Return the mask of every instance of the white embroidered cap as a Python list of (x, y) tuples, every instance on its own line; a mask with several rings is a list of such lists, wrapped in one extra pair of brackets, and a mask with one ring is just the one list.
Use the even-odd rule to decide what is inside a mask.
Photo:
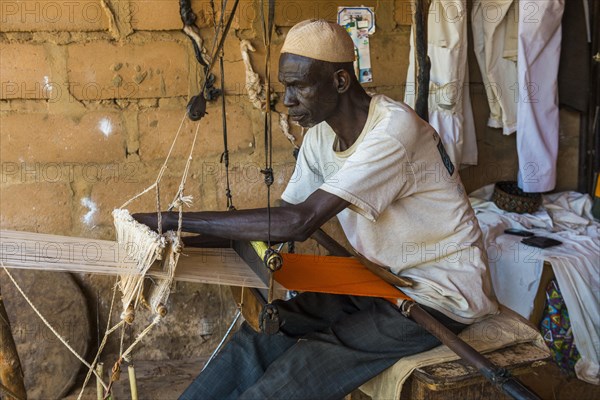
[(291, 28), (287, 35), (282, 48), (281, 53), (287, 53), (294, 54), (318, 60), (330, 62), (354, 62), (355, 58), (354, 45), (350, 36), (343, 27), (337, 24), (320, 19), (316, 20), (313, 19), (300, 22)]

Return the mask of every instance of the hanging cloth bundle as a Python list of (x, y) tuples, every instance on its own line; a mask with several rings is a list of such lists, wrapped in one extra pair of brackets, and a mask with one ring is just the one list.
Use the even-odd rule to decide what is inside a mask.
[[(194, 121), (200, 120), (206, 113), (206, 101), (215, 99), (224, 90), (223, 86), (220, 91), (213, 88), (214, 80), (214, 76), (211, 72), (218, 54), (220, 54), (231, 25), (240, 0), (235, 0), (228, 20), (223, 28), (223, 17), (226, 7), (226, 0), (222, 8), (220, 29), (216, 27), (215, 34), (215, 40), (213, 43), (213, 50), (210, 57), (207, 56), (203, 46), (203, 41), (200, 35), (200, 31), (196, 23), (197, 17), (192, 9), (190, 0), (180, 0), (180, 12), (181, 18), (184, 24), (183, 31), (190, 39), (193, 45), (196, 59), (200, 63), (204, 70), (204, 79), (199, 93), (191, 98), (187, 107), (189, 118)], [(215, 45), (219, 30), (221, 31), (221, 36), (218, 44), (215, 49)]]

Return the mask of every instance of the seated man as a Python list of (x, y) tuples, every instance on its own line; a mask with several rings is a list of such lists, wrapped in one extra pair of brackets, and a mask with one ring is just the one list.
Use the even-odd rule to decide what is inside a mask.
[[(337, 216), (351, 245), (372, 262), (390, 267), (394, 273), (413, 280), (416, 284), (403, 290), (456, 334), (467, 325), (497, 311), (490, 284), (480, 230), (457, 172), (448, 157), (437, 133), (407, 106), (381, 95), (370, 97), (358, 83), (353, 66), (354, 44), (342, 27), (322, 20), (301, 22), (290, 30), (281, 51), (279, 79), (285, 87), (284, 102), (291, 118), (309, 129), (303, 142), (294, 174), (282, 196), (287, 206), (271, 209), (270, 239), (274, 241), (305, 240), (330, 218)], [(182, 395), (181, 399), (339, 399), (405, 356), (428, 350), (440, 344), (438, 340), (383, 299), (323, 294), (303, 293), (288, 301), (275, 301), (281, 323), (280, 332), (274, 335), (257, 333), (245, 323), (227, 345)], [(238, 240), (267, 240), (269, 228), (266, 209), (254, 209), (231, 212), (192, 212), (184, 214), (184, 231)], [(166, 230), (177, 225), (177, 216), (166, 213), (163, 218)], [(149, 214), (135, 216), (142, 222), (155, 225), (156, 217)]]

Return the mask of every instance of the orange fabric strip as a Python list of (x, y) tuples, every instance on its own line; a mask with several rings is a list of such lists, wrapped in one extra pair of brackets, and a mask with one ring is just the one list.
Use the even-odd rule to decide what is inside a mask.
[(353, 258), (343, 257), (304, 255), (283, 253), (283, 267), (275, 273), (274, 279), (289, 290), (375, 297), (385, 298), (395, 303), (399, 300), (412, 300), (399, 289), (389, 284), (371, 272), (357, 260)]

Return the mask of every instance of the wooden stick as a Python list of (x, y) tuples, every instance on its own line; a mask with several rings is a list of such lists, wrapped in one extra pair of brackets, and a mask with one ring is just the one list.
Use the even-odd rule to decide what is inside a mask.
[(465, 361), (474, 367), (489, 381), (499, 390), (516, 400), (540, 400), (540, 398), (526, 387), (508, 371), (495, 365), (484, 356), (460, 338), (423, 309), (415, 302), (410, 301), (403, 304), (401, 308), (401, 312), (412, 319)]
[(135, 370), (133, 365), (129, 365), (128, 368), (128, 374), (130, 386), (131, 396), (131, 400), (138, 400), (138, 395), (136, 379)]
[(9, 393), (7, 399), (25, 400), (27, 395), (23, 379), (24, 376), (11, 329), (7, 313), (5, 309), (1, 292), (0, 293), (0, 380), (4, 389)]
[[(97, 398), (97, 400), (103, 400), (104, 396), (104, 392), (102, 384), (102, 382), (97, 376), (96, 378)], [(99, 377), (103, 377), (103, 373), (104, 371), (103, 367), (103, 363), (98, 363), (96, 367), (96, 370)]]
[(428, 56), (428, 47), (427, 43), (428, 37), (427, 31), (428, 29), (428, 16), (431, 0), (415, 0), (413, 12), (413, 25), (416, 65), (417, 75), (416, 92), (415, 111), (423, 120), (428, 121), (428, 103), (430, 75), (431, 62)]

